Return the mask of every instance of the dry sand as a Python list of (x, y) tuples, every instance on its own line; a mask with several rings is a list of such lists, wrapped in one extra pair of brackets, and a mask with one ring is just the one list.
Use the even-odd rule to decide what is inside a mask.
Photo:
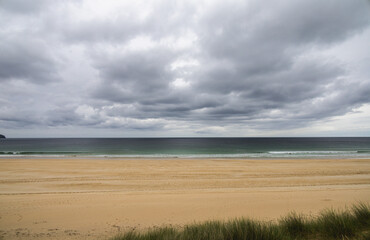
[(228, 219), (242, 216), (268, 220), (274, 219), (293, 210), (313, 215), (326, 207), (343, 208), (359, 201), (370, 202), (370, 163), (369, 159), (276, 160), (214, 159), (0, 159), (0, 238), (7, 239), (106, 239), (120, 231), (160, 226), (166, 224), (179, 225), (213, 219)]

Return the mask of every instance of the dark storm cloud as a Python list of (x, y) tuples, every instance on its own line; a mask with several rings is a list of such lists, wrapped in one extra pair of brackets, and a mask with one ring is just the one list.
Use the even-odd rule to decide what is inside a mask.
[[(301, 119), (307, 122), (348, 112), (355, 104), (345, 95), (365, 96), (367, 91), (353, 88), (341, 89), (342, 81), (337, 79), (346, 75), (345, 67), (330, 59), (310, 57), (304, 57), (312, 48), (323, 49), (334, 43), (342, 41), (352, 34), (361, 31), (369, 22), (368, 3), (360, 1), (351, 2), (315, 1), (293, 2), (279, 1), (268, 7), (253, 1), (251, 7), (243, 3), (225, 3), (212, 9), (204, 14), (195, 28), (198, 36), (201, 54), (196, 56), (201, 60), (201, 67), (193, 69), (190, 89), (175, 90), (170, 88), (170, 83), (176, 74), (168, 72), (168, 65), (175, 59), (160, 57), (171, 55), (171, 49), (161, 49), (157, 51), (143, 51), (140, 55), (122, 56), (118, 53), (116, 58), (110, 61), (103, 60), (99, 64), (104, 66), (99, 68), (104, 80), (101, 88), (94, 95), (114, 102), (135, 103), (135, 111), (122, 113), (139, 118), (154, 117), (152, 118), (186, 119), (190, 121), (241, 119), (251, 120), (271, 117), (269, 111), (278, 110), (293, 120)], [(212, 99), (215, 104), (203, 105), (205, 96)], [(330, 94), (336, 95), (332, 100), (325, 97)], [(366, 97), (355, 98), (368, 102)], [(318, 100), (323, 97), (318, 107)], [(348, 15), (349, 9), (353, 14)]]
[(114, 82), (124, 87), (128, 90), (133, 89), (132, 93), (143, 92), (150, 94), (150, 90), (162, 89), (166, 87), (171, 76), (166, 68), (173, 58), (173, 53), (159, 49), (119, 56), (114, 56), (110, 58), (96, 57), (101, 60), (96, 67), (100, 71), (102, 78), (108, 81)]
[[(203, 68), (197, 90), (224, 95), (237, 95), (224, 105), (208, 111), (218, 117), (226, 117), (243, 116), (247, 119), (252, 118), (258, 119), (261, 115), (269, 117), (266, 111), (275, 109), (284, 112), (287, 119), (306, 118), (306, 123), (314, 120), (345, 113), (353, 106), (353, 102), (348, 100), (348, 96), (365, 96), (362, 90), (353, 87), (341, 89), (341, 81), (337, 79), (346, 75), (346, 69), (336, 62), (330, 59), (303, 58), (311, 48), (324, 49), (334, 43), (343, 41), (348, 36), (362, 30), (369, 22), (369, 4), (364, 1), (349, 2), (341, 1), (309, 1), (287, 2), (282, 1), (273, 3), (267, 10), (265, 3), (257, 4), (252, 12), (244, 6), (230, 5), (221, 9), (217, 8), (204, 19), (207, 27), (203, 28), (201, 42), (205, 58), (204, 62), (215, 62), (209, 69)], [(315, 105), (316, 100), (321, 98), (325, 99)], [(325, 97), (332, 94), (336, 96), (332, 99)], [(362, 98), (366, 102), (370, 102), (368, 97)], [(305, 112), (304, 117), (297, 113)], [(353, 14), (348, 14), (349, 9)]]
[(47, 10), (52, 1), (44, 0), (29, 1), (21, 0), (10, 1), (4, 0), (0, 2), (0, 82), (12, 80), (22, 80), (38, 84), (56, 81), (59, 77), (57, 66), (57, 60), (53, 53), (55, 47), (48, 41), (47, 32), (41, 31), (41, 12)]
[[(102, 1), (92, 2), (84, 1), (59, 3), (54, 7), (47, 1), (17, 1), (1, 1), (0, 8), (0, 20), (10, 19), (10, 24), (0, 23), (0, 72), (0, 84), (11, 90), (0, 89), (0, 125), (11, 127), (40, 126), (66, 126), (132, 129), (142, 131), (183, 129), (205, 134), (222, 132), (222, 128), (271, 130), (300, 128), (336, 116), (342, 116), (370, 102), (370, 84), (368, 72), (359, 72), (356, 63), (344, 62), (338, 57), (345, 53), (328, 51), (370, 30), (370, 3), (364, 0), (292, 1), (215, 1), (211, 3), (194, 1), (170, 1), (126, 3), (120, 1), (108, 3)], [(29, 90), (35, 85), (39, 86), (50, 83), (41, 90), (47, 92), (47, 96), (38, 97), (35, 89)], [(25, 110), (27, 105), (36, 109), (34, 113)], [(91, 12), (91, 7), (99, 8), (99, 12)], [(354, 49), (365, 47), (350, 45)], [(21, 98), (9, 93), (18, 93)]]
[[(214, 9), (204, 16), (201, 30), (202, 42), (203, 47), (208, 54), (219, 59), (235, 59), (243, 62), (243, 69), (248, 70), (259, 69), (262, 62), (265, 72), (269, 66), (274, 68), (275, 62), (284, 61), (291, 56), (295, 49), (307, 44), (313, 46), (317, 44), (325, 45), (342, 40), (349, 35), (361, 29), (369, 23), (369, 3), (365, 1), (315, 1), (275, 1), (268, 4), (256, 1), (251, 3), (239, 4), (230, 3)], [(284, 68), (287, 64), (281, 64)]]
[(41, 40), (35, 39), (37, 40), (32, 39), (25, 41), (18, 35), (5, 36), (5, 34), (1, 36), (0, 49), (0, 82), (10, 80), (24, 80), (39, 84), (57, 80), (59, 76), (56, 70), (55, 60), (48, 50), (46, 43)]
[[(204, 18), (205, 25), (202, 29), (201, 45), (206, 57), (205, 61), (215, 62), (215, 66), (207, 71), (201, 79), (209, 77), (204, 83), (204, 88), (220, 85), (219, 90), (223, 92), (237, 90), (243, 84), (248, 85), (252, 84), (264, 87), (255, 77), (271, 74), (268, 83), (274, 84), (275, 75), (283, 71), (293, 71), (292, 66), (299, 56), (304, 54), (312, 48), (324, 48), (334, 42), (340, 42), (347, 36), (363, 29), (369, 22), (369, 5), (364, 1), (297, 1), (293, 3), (289, 1), (276, 1), (270, 6), (266, 7), (265, 3), (256, 4), (252, 11), (244, 6), (231, 4), (227, 7), (217, 8)], [(305, 69), (308, 72), (320, 70), (312, 64), (308, 63)], [(316, 83), (321, 81), (320, 76), (318, 76)], [(225, 64), (231, 65), (227, 68), (223, 67)], [(281, 85), (285, 85), (284, 82), (278, 81)], [(341, 68), (337, 74), (341, 75)], [(353, 14), (348, 14), (349, 10)]]
[[(163, 103), (163, 101), (172, 101), (178, 98), (169, 96), (168, 86), (168, 82), (171, 77), (171, 73), (167, 69), (169, 64), (173, 58), (173, 53), (166, 51), (161, 51), (159, 48), (154, 50), (136, 53), (130, 53), (122, 55), (105, 57), (101, 56), (95, 58), (101, 60), (97, 62), (96, 67), (99, 71), (102, 78), (99, 88), (94, 91), (93, 96), (103, 100), (107, 100), (112, 103), (135, 103), (141, 105), (155, 105)], [(143, 118), (151, 117), (149, 113), (144, 112), (140, 113), (135, 112)]]

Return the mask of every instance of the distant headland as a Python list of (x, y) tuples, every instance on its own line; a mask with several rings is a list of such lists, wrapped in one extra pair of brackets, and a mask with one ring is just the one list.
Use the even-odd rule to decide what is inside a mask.
[(6, 138), (4, 135), (0, 134), (0, 140), (2, 138)]

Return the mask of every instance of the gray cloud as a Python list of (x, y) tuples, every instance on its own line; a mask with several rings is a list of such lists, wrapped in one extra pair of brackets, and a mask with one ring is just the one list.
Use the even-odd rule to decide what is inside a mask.
[(110, 15), (108, 14), (102, 17), (90, 18), (77, 18), (73, 16), (67, 17), (59, 15), (65, 21), (54, 21), (54, 27), (60, 28), (63, 35), (63, 39), (69, 42), (90, 44), (93, 43), (100, 43), (121, 44), (140, 35), (146, 35), (156, 40), (163, 38), (165, 36), (180, 36), (194, 20), (194, 13), (196, 10), (196, 4), (190, 2), (170, 1), (159, 1), (153, 4), (149, 4), (144, 1), (139, 1), (135, 4), (128, 4), (124, 1), (118, 1), (112, 5), (117, 5), (117, 11)]
[(0, 44), (0, 52), (2, 53), (0, 56), (0, 81), (15, 80), (21, 80), (30, 81), (36, 83), (44, 83), (57, 80), (59, 76), (56, 67), (56, 62), (44, 41), (37, 39), (32, 39), (24, 42), (24, 39), (20, 39), (21, 36), (4, 36), (3, 34)]
[[(140, 132), (163, 131), (183, 133), (191, 131), (195, 134), (223, 134), (224, 129), (236, 132), (240, 129), (255, 129), (265, 133), (271, 130), (298, 129), (339, 116), (343, 116), (366, 104), (370, 104), (370, 85), (368, 73), (357, 66), (362, 64), (363, 58), (352, 56), (352, 61), (346, 60), (352, 49), (364, 48), (370, 35), (370, 7), (368, 1), (288, 1), (280, 0), (267, 3), (258, 1), (202, 2), (161, 1), (153, 3), (139, 2), (135, 4), (118, 0), (112, 8), (103, 2), (96, 2), (96, 7), (102, 8), (98, 15), (90, 12), (92, 4), (86, 1), (59, 3), (52, 9), (49, 1), (40, 1), (33, 5), (19, 1), (5, 1), (0, 11), (8, 18), (12, 18), (10, 25), (0, 24), (4, 28), (0, 33), (0, 82), (3, 86), (0, 90), (0, 130), (6, 128), (22, 129), (31, 126), (113, 129), (125, 129)], [(363, 46), (350, 44), (357, 37)]]
[(53, 2), (49, 0), (37, 0), (33, 1), (21, 0), (2, 0), (1, 3), (0, 10), (7, 11), (17, 14), (34, 14), (38, 13), (50, 4)]

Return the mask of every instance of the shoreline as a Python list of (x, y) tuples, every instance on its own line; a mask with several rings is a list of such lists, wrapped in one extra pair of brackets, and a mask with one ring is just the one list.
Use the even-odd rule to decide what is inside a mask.
[(292, 211), (307, 214), (316, 214), (324, 208), (343, 208), (359, 201), (366, 202), (370, 201), (370, 159), (263, 159), (179, 159), (125, 158), (120, 161), (116, 159), (81, 159), (77, 158), (47, 159), (34, 158), (18, 159), (0, 159), (0, 238), (9, 239), (95, 239), (112, 237), (119, 232), (134, 229), (144, 229), (167, 225), (181, 226), (185, 224), (210, 220), (225, 220), (240, 217), (249, 217), (259, 219), (276, 219)]
[(10, 155), (0, 155), (0, 160), (7, 160), (16, 159), (20, 160), (25, 159), (25, 160), (40, 159), (56, 160), (61, 159), (91, 160), (204, 160), (269, 160), (352, 160), (365, 160), (370, 159), (369, 155), (362, 156), (344, 155), (319, 155), (315, 156), (309, 155), (305, 156), (303, 155), (279, 156), (273, 156), (265, 157), (259, 156), (255, 157), (247, 156), (227, 156), (223, 155), (219, 156), (201, 156), (197, 155), (181, 156), (170, 155), (166, 156), (160, 155), (156, 156), (152, 155), (146, 156), (148, 155), (35, 155), (16, 155), (18, 154)]

